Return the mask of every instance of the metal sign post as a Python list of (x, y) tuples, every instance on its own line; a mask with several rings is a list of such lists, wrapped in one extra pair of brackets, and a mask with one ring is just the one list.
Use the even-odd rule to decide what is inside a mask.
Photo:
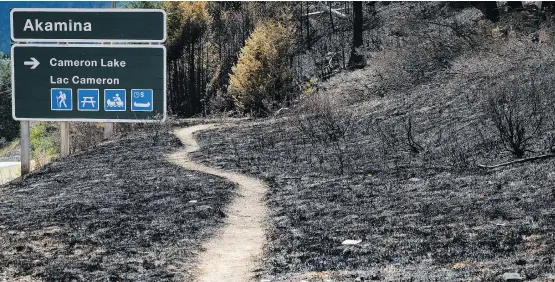
[[(70, 149), (70, 126), (69, 122), (63, 121), (61, 122), (60, 123), (60, 157), (65, 159), (68, 155), (69, 157)], [(36, 58), (34, 63), (37, 63)], [(66, 43), (59, 43), (62, 44), (68, 44)]]
[[(114, 133), (115, 123), (107, 122), (105, 122), (103, 128), (103, 135), (104, 139), (111, 139)], [(117, 2), (113, 1), (111, 3), (111, 8), (116, 8), (116, 3)]]
[[(20, 121), (20, 147), (21, 145), (20, 154), (20, 173), (22, 177), (30, 173), (31, 164), (30, 161), (31, 160), (30, 155), (31, 146), (30, 145), (30, 121)], [(12, 86), (12, 100), (14, 95), (13, 92), (13, 83)], [(13, 76), (13, 70), (12, 72), (12, 78)], [(13, 60), (12, 65), (13, 67)]]
[(60, 122), (60, 136), (61, 140), (60, 145), (61, 143), (60, 152), (60, 157), (63, 158), (69, 156), (70, 148), (70, 126), (69, 122)]
[(20, 121), (20, 138), (21, 154), (20, 158), (21, 164), (21, 175), (23, 176), (29, 173), (30, 171), (30, 126), (29, 121)]

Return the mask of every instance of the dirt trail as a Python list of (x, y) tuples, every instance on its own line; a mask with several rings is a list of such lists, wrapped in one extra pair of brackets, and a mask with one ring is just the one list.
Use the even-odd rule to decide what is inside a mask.
[(199, 265), (195, 272), (198, 282), (227, 282), (238, 281), (243, 282), (253, 280), (254, 271), (261, 256), (265, 238), (263, 225), (267, 212), (263, 198), (268, 188), (261, 180), (238, 173), (228, 172), (193, 162), (189, 157), (189, 153), (199, 150), (199, 146), (194, 137), (194, 133), (199, 131), (216, 128), (217, 124), (205, 124), (176, 130), (175, 133), (186, 148), (169, 156), (170, 161), (189, 170), (194, 170), (222, 177), (238, 185), (237, 196), (233, 199), (227, 212), (225, 224), (216, 236), (203, 245), (204, 252), (199, 255)]

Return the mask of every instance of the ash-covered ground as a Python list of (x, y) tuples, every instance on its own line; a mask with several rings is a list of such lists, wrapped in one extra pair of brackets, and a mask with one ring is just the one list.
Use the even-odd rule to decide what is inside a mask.
[[(409, 168), (389, 171), (362, 167), (357, 171), (340, 175), (332, 170), (323, 172), (314, 159), (316, 153), (296, 137), (300, 133), (273, 123), (223, 129), (202, 133), (198, 136), (204, 148), (195, 155), (197, 159), (219, 167), (251, 173), (264, 179), (270, 184), (269, 203), (272, 221), (270, 228), (266, 265), (260, 275), (280, 281), (298, 281), (302, 278), (311, 281), (362, 281), (369, 280), (392, 281), (495, 281), (505, 273), (517, 273), (528, 280), (547, 281), (555, 272), (553, 261), (555, 257), (555, 203), (553, 191), (555, 176), (555, 165), (552, 161), (520, 165), (495, 171), (442, 172)], [(366, 148), (350, 143), (349, 157), (360, 163), (375, 164), (375, 156), (369, 154)], [(346, 239), (363, 240), (359, 245), (346, 246), (341, 243)]]
[[(456, 9), (442, 2), (394, 3), (378, 6), (376, 17), (382, 20), (375, 29), (365, 32), (369, 48), (366, 68), (354, 71), (345, 70), (326, 81), (315, 78), (304, 86), (304, 92), (294, 106), (284, 109), (285, 115), (198, 134), (201, 151), (195, 152), (195, 159), (209, 165), (253, 174), (267, 181), (270, 186), (268, 201), (270, 216), (266, 263), (259, 276), (277, 281), (555, 281), (555, 157), (490, 169), (479, 168), (480, 164), (490, 165), (554, 152), (555, 115), (553, 74), (555, 70), (555, 36), (543, 37), (553, 24), (554, 14), (531, 9), (504, 14), (500, 22), (494, 26), (474, 8)], [(526, 138), (526, 153), (516, 157), (497, 126), (508, 121)], [(343, 245), (344, 240), (362, 240), (358, 245)], [(498, 98), (512, 96), (511, 103)], [(383, 48), (370, 48), (378, 41)]]
[(158, 137), (143, 132), (130, 135), (123, 139), (101, 145), (59, 162), (52, 163), (33, 173), (22, 181), (0, 187), (0, 281), (190, 281), (195, 259), (201, 245), (223, 222), (224, 208), (233, 194), (234, 186), (215, 177), (185, 170), (166, 161), (164, 156), (182, 148), (178, 139), (167, 133), (161, 133)]

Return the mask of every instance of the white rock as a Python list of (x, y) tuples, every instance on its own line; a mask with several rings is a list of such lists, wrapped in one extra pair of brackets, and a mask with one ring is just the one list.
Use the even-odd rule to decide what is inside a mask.
[(189, 203), (193, 204), (199, 202), (196, 200), (190, 200)]
[(502, 281), (513, 282), (517, 282), (522, 281), (525, 279), (518, 273), (504, 273), (501, 277)]
[(347, 239), (349, 240), (344, 240), (342, 243), (342, 245), (357, 245), (361, 243), (363, 241), (361, 240), (351, 240)]

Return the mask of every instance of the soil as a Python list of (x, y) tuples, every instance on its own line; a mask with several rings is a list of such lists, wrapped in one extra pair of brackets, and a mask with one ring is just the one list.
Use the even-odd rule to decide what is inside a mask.
[(254, 271), (260, 262), (265, 238), (263, 223), (267, 213), (264, 198), (268, 187), (258, 179), (240, 174), (212, 168), (192, 162), (189, 157), (189, 153), (197, 151), (199, 147), (194, 137), (195, 132), (214, 128), (214, 124), (205, 124), (176, 130), (175, 134), (187, 148), (183, 151), (170, 155), (170, 161), (187, 169), (221, 177), (238, 185), (237, 196), (233, 198), (226, 213), (224, 225), (210, 241), (203, 245), (203, 251), (199, 257), (199, 266), (195, 272), (197, 281), (205, 282), (234, 281), (251, 281), (254, 277)]
[(71, 156), (60, 162), (51, 163), (20, 181), (0, 186), (0, 280), (11, 281), (189, 281), (193, 279), (196, 258), (202, 249), (202, 243), (215, 234), (225, 221), (225, 209), (234, 194), (235, 186), (221, 178), (194, 171), (187, 170), (166, 160), (167, 156), (183, 149), (181, 142), (169, 133), (159, 132), (155, 138), (152, 133), (137, 132), (121, 140), (110, 142), (76, 155)]

